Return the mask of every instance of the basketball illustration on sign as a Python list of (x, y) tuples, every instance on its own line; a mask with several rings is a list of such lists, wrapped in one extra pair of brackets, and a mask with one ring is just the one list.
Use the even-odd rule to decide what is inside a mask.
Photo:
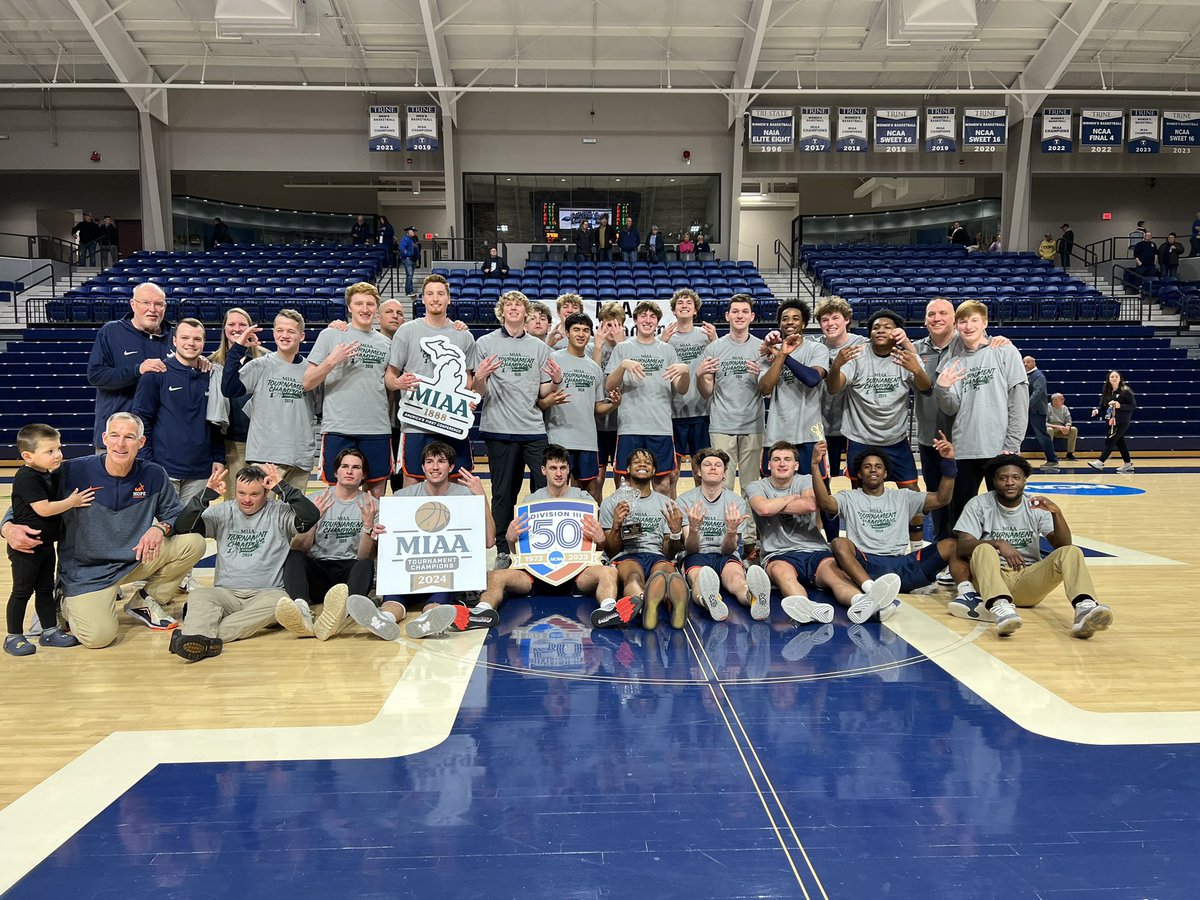
[(450, 520), (450, 512), (447, 506), (434, 500), (423, 504), (417, 509), (414, 520), (418, 528), (429, 533), (440, 531), (448, 525)]
[(411, 391), (402, 392), (396, 419), (402, 424), (414, 425), (426, 431), (442, 434), (461, 440), (467, 437), (474, 418), (474, 407), (481, 399), (480, 395), (467, 389), (467, 369), (465, 355), (461, 349), (441, 336), (421, 338), (420, 345), (433, 364), (433, 377), (417, 375), (421, 383)]

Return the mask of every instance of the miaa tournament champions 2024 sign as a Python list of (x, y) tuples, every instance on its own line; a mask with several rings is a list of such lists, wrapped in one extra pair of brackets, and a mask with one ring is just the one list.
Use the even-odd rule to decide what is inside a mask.
[(426, 431), (446, 435), (461, 440), (467, 438), (474, 418), (473, 406), (480, 402), (480, 395), (466, 388), (467, 374), (466, 360), (462, 350), (441, 336), (421, 338), (420, 344), (424, 353), (434, 367), (434, 375), (430, 377), (418, 375), (421, 383), (411, 391), (401, 392), (397, 412), (397, 421), (402, 425), (414, 425)]
[(486, 533), (484, 513), (485, 497), (472, 495), (468, 496), (385, 497), (380, 500), (379, 520), (388, 530), (378, 538), (378, 590), (380, 594), (417, 594), (444, 591), (483, 590), (486, 586)]
[(528, 516), (528, 529), (519, 537), (513, 559), (513, 565), (524, 569), (540, 580), (552, 585), (562, 584), (579, 574), (586, 566), (600, 563), (600, 555), (593, 542), (584, 535), (583, 520), (585, 516), (597, 516), (596, 506), (590, 501), (571, 499), (555, 499), (522, 504), (515, 509), (516, 516)]

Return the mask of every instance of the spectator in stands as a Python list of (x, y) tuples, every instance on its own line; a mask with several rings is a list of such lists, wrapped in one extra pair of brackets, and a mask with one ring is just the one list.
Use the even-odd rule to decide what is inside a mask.
[(984, 239), (982, 232), (977, 232), (974, 237), (971, 244), (967, 247), (968, 252), (983, 252), (985, 248)]
[(1200, 256), (1200, 212), (1196, 212), (1196, 217), (1193, 221), (1190, 242), (1191, 245), (1190, 250), (1189, 257), (1193, 257)]
[(635, 226), (632, 218), (627, 217), (617, 236), (617, 241), (623, 261), (634, 262), (638, 260), (638, 249), (641, 243), (640, 232)]
[(679, 361), (688, 367), (691, 382), (686, 393), (672, 395), (673, 438), (676, 456), (675, 470), (669, 477), (668, 494), (674, 499), (679, 473), (679, 463), (684, 459), (689, 459), (701, 450), (711, 446), (709, 431), (708, 399), (698, 393), (696, 385), (696, 366), (702, 353), (718, 336), (713, 323), (696, 324), (701, 302), (695, 291), (689, 288), (682, 288), (675, 291), (670, 301), (671, 310), (675, 315), (675, 322), (665, 328), (661, 338), (675, 350)]
[(529, 300), (521, 291), (506, 291), (497, 301), (494, 311), (501, 327), (477, 340), (469, 366), (475, 372), (471, 388), (485, 399), (480, 422), (480, 435), (486, 443), (492, 483), (492, 517), (497, 530), (495, 568), (507, 568), (511, 560), (507, 532), (521, 488), (525, 469), (531, 469), (531, 488), (536, 490), (546, 486), (541, 470), (542, 455), (548, 443), (545, 423), (538, 402), (562, 385), (562, 370), (550, 358), (551, 350), (545, 343), (527, 332), (525, 323), (529, 310)]
[(1102, 414), (1108, 425), (1108, 431), (1103, 449), (1098, 460), (1091, 460), (1087, 465), (1100, 471), (1115, 449), (1119, 451), (1124, 464), (1117, 471), (1123, 473), (1134, 473), (1134, 468), (1126, 440), (1126, 436), (1136, 404), (1136, 398), (1134, 392), (1125, 382), (1121, 373), (1113, 369), (1107, 376), (1097, 407), (1092, 410), (1091, 415), (1093, 419)]
[(1046, 463), (1037, 470), (1039, 474), (1059, 474), (1058, 458), (1053, 446), (1053, 441), (1046, 429), (1046, 422), (1048, 414), (1048, 389), (1046, 377), (1037, 367), (1036, 360), (1031, 356), (1024, 356), (1022, 361), (1027, 376), (1029, 388), (1029, 407), (1027, 433), (1036, 440), (1043, 452)]
[(1153, 240), (1151, 231), (1145, 231), (1143, 238), (1133, 249), (1133, 256), (1138, 264), (1134, 271), (1136, 275), (1146, 278), (1156, 276), (1158, 272), (1157, 268), (1159, 256), (1158, 248)]
[(1065, 459), (1073, 462), (1076, 458), (1074, 453), (1078, 437), (1078, 428), (1073, 425), (1071, 413), (1065, 402), (1064, 394), (1056, 393), (1051, 396), (1051, 401), (1047, 413), (1047, 431), (1052, 440), (1059, 437), (1066, 438), (1066, 450)]
[(481, 270), (485, 278), (493, 277), (498, 278), (502, 278), (508, 274), (509, 268), (507, 263), (504, 257), (500, 255), (497, 247), (494, 246), (489, 249), (489, 255), (481, 265)]
[(409, 226), (404, 229), (404, 235), (400, 240), (398, 253), (400, 262), (405, 272), (405, 286), (404, 291), (407, 296), (414, 296), (414, 286), (413, 282), (415, 266), (420, 257), (420, 247), (415, 226)]
[(593, 261), (596, 257), (596, 245), (597, 235), (589, 220), (585, 218), (581, 222), (575, 236), (576, 256), (576, 261)]
[(1183, 246), (1178, 242), (1176, 232), (1169, 232), (1165, 242), (1159, 249), (1159, 255), (1163, 276), (1167, 278), (1178, 278), (1179, 261), (1183, 254)]
[(214, 538), (217, 547), (213, 586), (197, 588), (190, 594), (182, 627), (171, 637), (169, 650), (190, 663), (221, 654), (225, 642), (248, 638), (275, 624), (275, 609), (285, 594), (284, 570), (293, 538), (314, 528), (320, 517), (319, 509), (301, 492), (281, 480), (273, 465), (262, 468), (248, 465), (237, 474), (236, 502), (209, 505), (224, 493), (227, 469), (222, 467), (212, 474), (203, 493), (192, 500), (178, 517), (179, 533)]
[(703, 233), (698, 233), (694, 243), (694, 252), (696, 253), (698, 259), (700, 253), (712, 253), (712, 249), (710, 244)]
[(1133, 255), (1132, 251), (1138, 244), (1145, 239), (1147, 235), (1147, 231), (1144, 220), (1139, 220), (1134, 229), (1130, 232), (1128, 236), (1130, 255)]
[(345, 332), (329, 326), (321, 332), (307, 360), (308, 367), (303, 376), (302, 385), (305, 392), (324, 384), (324, 396), (322, 420), (321, 475), (327, 485), (337, 481), (333, 462), (342, 449), (353, 446), (362, 450), (367, 462), (370, 490), (377, 497), (383, 494), (392, 465), (391, 430), (388, 393), (383, 380), (392, 344), (372, 328), (380, 299), (377, 288), (368, 281), (348, 286), (345, 293), (350, 325)]
[(356, 217), (350, 233), (351, 243), (356, 246), (372, 243), (373, 233), (373, 229), (371, 223), (367, 222), (364, 216), (359, 213)]
[(90, 354), (87, 373), (88, 382), (96, 389), (94, 443), (99, 451), (108, 418), (115, 412), (128, 411), (131, 407), (139, 377), (148, 372), (166, 372), (165, 360), (169, 350), (170, 325), (165, 319), (166, 303), (165, 294), (158, 285), (146, 281), (133, 289), (130, 314), (121, 319), (108, 322), (102, 326)]
[[(180, 582), (205, 553), (204, 541), (198, 537), (173, 534), (177, 518), (183, 507), (163, 467), (137, 458), (144, 441), (142, 423), (129, 412), (115, 412), (103, 427), (102, 438), (106, 454), (66, 460), (60, 468), (59, 497), (69, 497), (76, 491), (95, 491), (92, 504), (68, 511), (63, 517), (63, 538), (59, 546), (59, 578), (66, 592), (62, 609), (74, 635), (86, 648), (105, 648), (117, 637), (118, 623), (115, 603), (121, 586), (133, 582), (146, 582), (123, 607), (127, 615), (153, 630), (165, 631), (176, 627), (175, 620), (161, 608), (175, 598)], [(0, 525), (0, 533), (17, 552), (35, 550), (41, 540), (26, 527), (9, 520)]]
[(1057, 249), (1060, 257), (1062, 267), (1066, 270), (1070, 264), (1073, 251), (1074, 241), (1074, 234), (1069, 225), (1064, 223), (1061, 227), (1062, 234), (1058, 241)]
[[(301, 491), (307, 488), (316, 451), (316, 391), (304, 389), (303, 382), (308, 360), (298, 354), (306, 332), (303, 315), (293, 309), (280, 310), (273, 323), (273, 335), (277, 349), (271, 354), (263, 353), (258, 337), (261, 328), (254, 326), (241, 330), (231, 338), (222, 372), (221, 392), (235, 404), (244, 405), (253, 398), (253, 416), (248, 422), (245, 442), (240, 451), (239, 463), (244, 467), (246, 461), (261, 468), (269, 463), (275, 466), (281, 479)], [(229, 455), (227, 434), (227, 460)]]
[[(616, 347), (626, 339), (625, 326), (626, 314), (622, 305), (613, 300), (600, 305), (597, 311), (598, 327), (593, 343), (589, 350), (593, 360), (606, 374), (611, 356)], [(616, 460), (617, 416), (614, 411), (597, 418), (597, 447), (599, 454), (599, 471), (598, 482), (601, 493), (608, 468)], [(610, 398), (615, 393), (619, 399), (622, 395), (620, 389), (606, 389)], [(621, 477), (614, 472), (614, 483), (619, 486)]]
[(648, 260), (653, 263), (664, 263), (666, 250), (665, 243), (665, 237), (659, 230), (658, 225), (652, 225), (650, 234), (648, 236), (646, 242)]
[(377, 243), (384, 248), (387, 254), (387, 259), (391, 264), (396, 247), (395, 228), (390, 223), (386, 215), (381, 215), (378, 217), (379, 229), (376, 238)]
[(76, 236), (78, 241), (77, 257), (79, 266), (95, 266), (100, 232), (100, 224), (95, 222), (91, 214), (84, 212), (80, 222), (76, 223), (71, 230), (72, 236)]
[(612, 248), (615, 243), (615, 231), (609, 223), (609, 218), (607, 214), (601, 215), (596, 229), (595, 242), (599, 260), (605, 261), (613, 259)]
[[(218, 349), (209, 358), (212, 368), (209, 396), (209, 421), (217, 424), (224, 430), (225, 466), (233, 471), (239, 471), (246, 463), (246, 442), (251, 421), (245, 411), (247, 397), (235, 394), (232, 398), (223, 392), (224, 370), (231, 346), (236, 344), (237, 338), (253, 327), (255, 323), (247, 311), (237, 306), (226, 310)], [(239, 358), (239, 364), (244, 365), (251, 360), (267, 353), (257, 339), (256, 327)], [(226, 500), (232, 500), (234, 495), (227, 490)]]
[(967, 247), (973, 242), (969, 232), (961, 223), (956, 221), (949, 230), (948, 234), (950, 243)]
[(1045, 233), (1042, 240), (1039, 244), (1037, 250), (1038, 255), (1041, 259), (1053, 262), (1057, 256), (1057, 243), (1050, 233)]
[(98, 242), (100, 258), (100, 267), (105, 268), (112, 265), (117, 261), (119, 244), (119, 232), (111, 216), (106, 214), (99, 226)]
[(684, 234), (676, 247), (679, 254), (691, 254), (695, 252), (695, 244), (689, 232)]
[(214, 217), (211, 238), (210, 249), (223, 244), (235, 244), (228, 227), (220, 217)]
[(989, 253), (1002, 253), (1003, 251), (1002, 237), (999, 233), (995, 235), (993, 240), (987, 248)]

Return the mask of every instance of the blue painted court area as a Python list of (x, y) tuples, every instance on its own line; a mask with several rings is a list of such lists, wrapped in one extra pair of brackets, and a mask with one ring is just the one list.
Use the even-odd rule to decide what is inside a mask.
[(720, 626), (694, 617), (687, 631), (593, 631), (578, 621), (591, 604), (559, 600), (508, 603), (500, 627), (489, 635), (450, 738), (430, 751), (399, 759), (159, 766), (4, 896), (14, 898), (423, 898), (931, 898), (1188, 898), (1200, 895), (1194, 845), (1200, 836), (1200, 749), (1195, 745), (1098, 747), (1064, 743), (1023, 731), (880, 625), (796, 627), (781, 619), (755, 624), (739, 608)]

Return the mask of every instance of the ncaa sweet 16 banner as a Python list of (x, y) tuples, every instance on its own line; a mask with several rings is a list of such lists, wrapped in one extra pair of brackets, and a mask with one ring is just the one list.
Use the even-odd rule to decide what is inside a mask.
[(449, 591), (483, 590), (486, 586), (486, 529), (484, 515), (484, 496), (383, 497), (379, 505), (379, 521), (388, 530), (378, 538), (378, 567), (377, 586), (379, 594), (415, 594)]
[(527, 516), (528, 528), (518, 539), (513, 556), (512, 566), (524, 569), (540, 580), (552, 585), (557, 585), (576, 577), (586, 566), (600, 564), (600, 555), (594, 543), (584, 535), (583, 520), (585, 516), (597, 517), (596, 505), (590, 501), (562, 498), (518, 505), (515, 511), (517, 517)]
[(919, 128), (918, 111), (914, 108), (902, 108), (900, 109), (876, 109), (874, 119), (874, 142), (876, 151), (889, 153), (906, 152), (917, 149)]
[[(1190, 148), (1200, 146), (1200, 112), (1164, 111), (1163, 120), (1162, 143), (1164, 147), (1177, 148)], [(1172, 152), (1191, 152), (1184, 149), (1173, 149)]]

